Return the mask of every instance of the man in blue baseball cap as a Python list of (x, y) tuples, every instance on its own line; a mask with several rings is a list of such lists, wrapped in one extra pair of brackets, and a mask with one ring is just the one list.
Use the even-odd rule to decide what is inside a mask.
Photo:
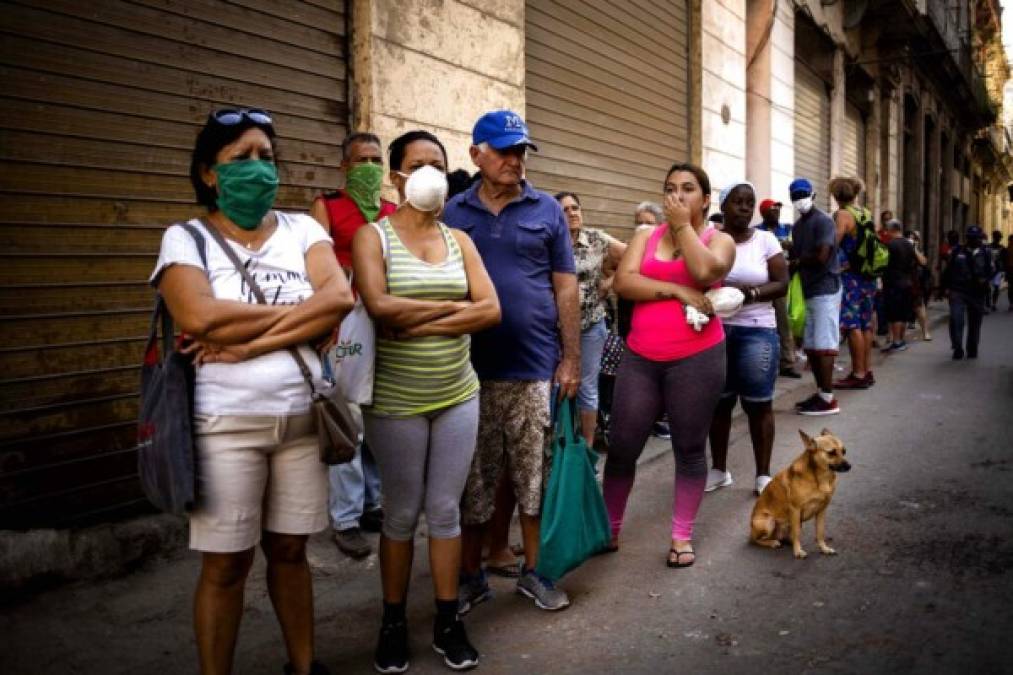
[(570, 599), (553, 582), (535, 571), (539, 550), (540, 514), (543, 488), (545, 431), (549, 426), (553, 382), (559, 387), (559, 396), (575, 397), (580, 380), (580, 317), (574, 260), (567, 223), (557, 200), (533, 187), (524, 177), (528, 149), (536, 150), (522, 117), (513, 111), (498, 110), (485, 113), (474, 125), (470, 155), (482, 178), (449, 201), (442, 216), (448, 225), (467, 232), (476, 245), (501, 300), (502, 321), (498, 326), (473, 335), (471, 347), (472, 361), (481, 383), (478, 443), (462, 501), (462, 546), (461, 613), (492, 596), (481, 563), (484, 530), (493, 516), (497, 484), (504, 473), (516, 496), (524, 545), (524, 564), (515, 590), (533, 599), (538, 608), (555, 611), (567, 607)]
[(832, 389), (833, 364), (837, 355), (840, 338), (840, 310), (842, 291), (838, 253), (840, 235), (834, 222), (830, 216), (815, 206), (815, 189), (807, 178), (797, 178), (789, 186), (790, 199), (799, 217), (792, 228), (792, 253), (793, 263), (800, 275), (806, 310), (803, 344), (817, 385), (817, 393), (796, 405), (796, 411), (802, 415), (830, 415), (839, 413), (839, 406)]

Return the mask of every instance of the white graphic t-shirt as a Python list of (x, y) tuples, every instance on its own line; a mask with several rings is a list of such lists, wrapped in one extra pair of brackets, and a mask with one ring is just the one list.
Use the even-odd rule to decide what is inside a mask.
[[(203, 415), (289, 415), (309, 412), (311, 402), (309, 388), (289, 350), (280, 349), (237, 364), (213, 363), (204, 365), (197, 369), (195, 392), (195, 413)], [(319, 242), (333, 243), (324, 229), (308, 215), (277, 212), (277, 229), (259, 251), (252, 251), (233, 241), (226, 239), (256, 281), (270, 304), (299, 304), (314, 294), (304, 262), (308, 249)], [(256, 298), (232, 263), (200, 222), (196, 219), (189, 222), (204, 235), (210, 282), (215, 298), (257, 304)], [(151, 278), (151, 284), (157, 286), (164, 269), (176, 263), (204, 269), (194, 238), (180, 225), (168, 227), (163, 237), (159, 258)], [(318, 382), (321, 378), (321, 359), (308, 345), (300, 346), (300, 352)]]
[[(740, 284), (750, 286), (758, 286), (769, 282), (768, 259), (782, 253), (782, 248), (776, 237), (770, 232), (754, 228), (750, 239), (745, 242), (736, 244), (736, 257), (733, 267), (725, 279), (725, 283)], [(727, 325), (772, 328), (776, 328), (776, 318), (774, 309), (771, 301), (743, 305), (735, 315), (721, 322)]]

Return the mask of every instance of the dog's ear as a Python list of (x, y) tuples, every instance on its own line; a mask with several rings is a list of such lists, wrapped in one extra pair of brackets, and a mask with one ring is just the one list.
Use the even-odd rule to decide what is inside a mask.
[(819, 435), (821, 436), (832, 435), (832, 432), (827, 428), (823, 428), (820, 433)]
[(811, 450), (815, 449), (816, 445), (812, 437), (808, 435), (801, 429), (799, 429), (799, 434), (803, 442), (806, 449)]

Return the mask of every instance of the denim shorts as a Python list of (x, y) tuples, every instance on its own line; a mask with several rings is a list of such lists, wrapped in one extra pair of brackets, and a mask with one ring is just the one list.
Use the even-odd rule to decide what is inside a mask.
[(779, 366), (780, 342), (776, 328), (738, 326), (725, 324), (726, 361), (727, 366), (725, 387), (721, 398), (739, 396), (743, 401), (756, 402), (772, 401)]
[(805, 299), (806, 314), (803, 341), (803, 348), (809, 352), (815, 352), (830, 355), (835, 355), (839, 352), (840, 336), (840, 317), (842, 294), (842, 289), (838, 289), (836, 293), (811, 297)]
[(577, 396), (577, 401), (579, 409), (594, 411), (598, 409), (598, 380), (601, 367), (601, 359), (608, 333), (603, 319), (581, 332), (581, 380)]

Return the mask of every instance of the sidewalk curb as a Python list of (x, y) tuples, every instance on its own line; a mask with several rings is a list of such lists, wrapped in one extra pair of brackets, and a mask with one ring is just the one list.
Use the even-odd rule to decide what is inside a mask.
[(0, 530), (0, 605), (47, 587), (71, 581), (89, 580), (122, 575), (151, 558), (170, 555), (182, 549), (186, 542), (186, 518), (162, 514), (75, 530), (40, 529), (25, 531)]

